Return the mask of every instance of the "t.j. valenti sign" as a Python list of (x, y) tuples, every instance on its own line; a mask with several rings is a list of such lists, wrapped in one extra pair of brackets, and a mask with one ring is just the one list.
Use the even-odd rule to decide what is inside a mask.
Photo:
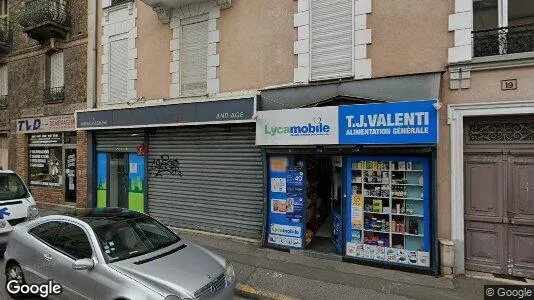
[(321, 145), (336, 144), (355, 145), (378, 144), (436, 144), (438, 140), (438, 116), (436, 100), (415, 101), (380, 103), (342, 106), (268, 111), (258, 112), (256, 135), (256, 145)]

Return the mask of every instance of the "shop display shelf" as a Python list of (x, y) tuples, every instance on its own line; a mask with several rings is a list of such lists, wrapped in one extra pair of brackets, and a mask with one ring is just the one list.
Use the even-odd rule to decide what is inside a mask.
[(399, 184), (393, 183), (390, 185), (395, 186), (410, 186), (423, 187), (423, 185), (419, 184)]
[(401, 216), (412, 217), (416, 217), (423, 218), (424, 216), (420, 214), (408, 214), (396, 213), (392, 213), (393, 216)]
[(389, 183), (371, 183), (367, 182), (366, 184), (364, 181), (364, 185), (389, 185)]
[(372, 196), (368, 196), (364, 195), (365, 198), (369, 198), (380, 199), (388, 199), (391, 197), (386, 197)]
[(392, 199), (402, 200), (417, 201), (422, 201), (424, 200), (420, 198), (416, 198), (400, 197), (392, 197)]
[(390, 232), (388, 231), (381, 231), (369, 229), (364, 229), (365, 232), (379, 233), (382, 234), (390, 234)]
[(390, 170), (393, 172), (423, 172), (423, 170)]
[(379, 172), (377, 171), (382, 171), (386, 172), (387, 171), (392, 171), (389, 169), (375, 169), (377, 170), (373, 169), (354, 169), (353, 167), (352, 171), (374, 171)]
[(416, 235), (405, 232), (398, 232), (392, 231), (391, 233), (395, 235), (401, 235), (408, 236), (417, 237), (421, 237), (421, 238), (425, 236), (421, 234)]
[(364, 211), (364, 213), (371, 214), (385, 215), (389, 215), (389, 213), (380, 212)]

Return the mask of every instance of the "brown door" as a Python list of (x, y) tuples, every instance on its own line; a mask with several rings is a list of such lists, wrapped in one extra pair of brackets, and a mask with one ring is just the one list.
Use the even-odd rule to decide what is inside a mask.
[(510, 176), (508, 193), (509, 197), (507, 214), (508, 218), (507, 226), (509, 242), (508, 253), (509, 251), (509, 257), (507, 273), (513, 276), (534, 278), (534, 155), (528, 156), (522, 156), (510, 155), (508, 159), (508, 167)]
[[(487, 119), (466, 120), (464, 165), (465, 177), (465, 225), (466, 269), (470, 270), (495, 273), (521, 277), (534, 278), (534, 138), (531, 134), (534, 123), (516, 120), (493, 118)], [(524, 128), (525, 134), (521, 133)]]

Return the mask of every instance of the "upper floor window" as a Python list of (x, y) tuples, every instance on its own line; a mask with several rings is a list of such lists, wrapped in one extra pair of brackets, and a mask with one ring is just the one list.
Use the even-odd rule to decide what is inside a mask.
[(123, 34), (122, 35), (114, 36), (110, 38), (109, 78), (109, 99), (110, 103), (121, 103), (127, 101), (128, 87), (128, 62), (129, 58), (128, 53), (128, 39), (127, 35)]
[(310, 15), (310, 52), (311, 80), (318, 80), (347, 77), (353, 77), (353, 10), (352, 6), (354, 1), (350, 0), (311, 0)]
[(204, 95), (207, 93), (207, 66), (208, 62), (207, 58), (208, 48), (208, 15), (202, 15), (181, 20), (181, 35), (180, 62), (180, 85), (181, 95), (185, 96)]
[(62, 51), (58, 51), (51, 54), (47, 55), (46, 62), (46, 80), (45, 78), (46, 87), (44, 91), (44, 102), (55, 102), (60, 101), (64, 99), (64, 56)]
[(516, 53), (529, 52), (534, 51), (534, 5), (531, 0), (474, 0), (473, 5), (474, 14), (473, 23), (473, 32), (474, 56), (477, 57)]

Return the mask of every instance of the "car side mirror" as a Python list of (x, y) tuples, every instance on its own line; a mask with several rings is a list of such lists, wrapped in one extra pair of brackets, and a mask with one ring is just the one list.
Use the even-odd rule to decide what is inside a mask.
[(73, 262), (72, 267), (75, 270), (90, 270), (94, 267), (94, 263), (93, 259), (89, 258), (83, 258), (85, 259), (80, 259)]

